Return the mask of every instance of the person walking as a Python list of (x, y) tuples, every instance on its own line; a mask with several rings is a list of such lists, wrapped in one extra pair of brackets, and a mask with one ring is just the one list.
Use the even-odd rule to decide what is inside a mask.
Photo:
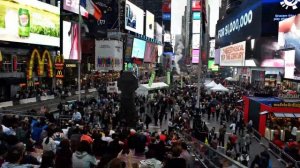
[(146, 129), (149, 129), (149, 125), (152, 121), (151, 116), (150, 118), (149, 114), (146, 114), (145, 125), (146, 123)]

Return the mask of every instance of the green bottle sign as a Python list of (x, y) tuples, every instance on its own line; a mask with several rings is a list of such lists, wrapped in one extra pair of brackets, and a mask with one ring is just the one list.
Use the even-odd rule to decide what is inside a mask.
[(21, 8), (20, 7), (18, 12), (19, 20), (19, 27), (18, 32), (20, 37), (29, 37), (30, 33), (30, 17), (29, 10)]

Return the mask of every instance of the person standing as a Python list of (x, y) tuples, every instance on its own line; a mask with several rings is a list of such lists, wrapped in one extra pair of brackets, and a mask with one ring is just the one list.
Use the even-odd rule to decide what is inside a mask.
[(149, 129), (149, 125), (152, 121), (151, 117), (147, 114), (146, 115), (145, 123), (146, 125), (146, 129)]
[(217, 104), (216, 107), (216, 121), (220, 120), (219, 119), (220, 111), (221, 106), (220, 108), (220, 104)]
[(223, 147), (224, 147), (225, 143), (225, 137), (226, 131), (226, 127), (227, 126), (223, 125), (222, 126), (219, 130), (219, 145)]

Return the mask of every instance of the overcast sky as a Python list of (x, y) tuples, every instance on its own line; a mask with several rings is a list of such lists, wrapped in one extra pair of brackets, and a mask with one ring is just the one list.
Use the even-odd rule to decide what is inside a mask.
[(172, 13), (171, 18), (171, 34), (174, 35), (181, 34), (182, 17), (184, 14), (184, 10), (187, 3), (187, 0), (172, 0), (171, 9)]

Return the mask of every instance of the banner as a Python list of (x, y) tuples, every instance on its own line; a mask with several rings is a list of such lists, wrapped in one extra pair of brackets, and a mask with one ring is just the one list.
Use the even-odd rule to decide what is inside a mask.
[(60, 9), (55, 6), (35, 0), (31, 0), (27, 1), (23, 0), (0, 0), (0, 40), (5, 41), (25, 43), (41, 45), (60, 47)]
[(245, 58), (245, 47), (246, 41), (238, 43), (222, 48), (221, 47), (221, 52), (220, 65), (223, 66), (244, 66)]
[(167, 84), (170, 85), (171, 83), (171, 74), (168, 70), (167, 75)]
[(121, 71), (123, 66), (123, 44), (121, 41), (113, 40), (105, 40), (97, 41), (96, 39), (95, 46), (95, 57), (96, 55), (95, 64), (95, 69), (99, 71), (110, 71), (108, 70), (117, 71)]
[(148, 85), (150, 88), (152, 86), (153, 82), (155, 79), (156, 74), (155, 71), (152, 71), (150, 79)]

